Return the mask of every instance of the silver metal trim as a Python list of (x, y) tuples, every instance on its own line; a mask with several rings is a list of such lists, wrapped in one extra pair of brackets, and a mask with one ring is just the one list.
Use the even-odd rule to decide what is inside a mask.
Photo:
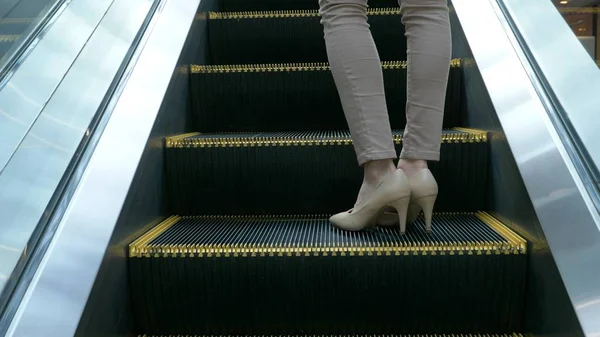
[(49, 248), (37, 271), (8, 331), (6, 336), (29, 336), (34, 335), (61, 336), (72, 336), (75, 332), (115, 226), (142, 153), (155, 120), (195, 15), (200, 0), (181, 1), (177, 0), (165, 0), (164, 6), (156, 19), (156, 23), (118, 100), (72, 199)]
[[(584, 184), (551, 121), (536, 88), (531, 80), (527, 68), (531, 66), (519, 56), (519, 46), (495, 0), (481, 1), (477, 0), (453, 0), (453, 4), (488, 91), (526, 187), (583, 330), (587, 336), (598, 336), (600, 332), (600, 281), (600, 219)], [(535, 2), (536, 9), (539, 4)]]
[[(32, 238), (32, 234), (42, 230), (38, 224), (47, 219), (47, 213), (57, 189), (81, 143), (90, 133), (89, 128), (110, 87), (151, 7), (153, 0), (144, 0), (133, 2), (122, 0), (113, 2), (103, 18), (102, 22), (96, 27), (77, 57), (52, 94), (22, 140), (0, 176), (0, 213), (4, 222), (0, 236), (0, 275), (5, 276), (0, 281), (0, 289), (9, 284), (3, 294), (2, 300), (9, 295), (20, 276), (22, 266), (30, 257), (36, 237)], [(120, 22), (119, 27), (114, 27), (114, 22)]]
[(38, 14), (38, 18), (30, 25), (24, 33), (27, 38), (21, 38), (19, 42), (12, 46), (3, 57), (6, 63), (0, 64), (0, 87), (17, 69), (29, 55), (44, 34), (51, 28), (53, 24), (60, 16), (65, 8), (67, 7), (70, 0), (55, 0), (53, 3), (47, 4), (43, 11)]
[(0, 90), (0, 175), (12, 156), (19, 146), (69, 69), (112, 4), (113, 0), (97, 0), (93, 1), (79, 0), (73, 0), (63, 11), (46, 34), (42, 36), (39, 42), (4, 86)]
[(600, 133), (596, 131), (600, 123), (600, 116), (597, 112), (600, 101), (600, 96), (598, 92), (600, 88), (600, 70), (582, 43), (575, 35), (555, 6), (551, 1), (536, 2), (515, 0), (502, 0), (502, 4), (528, 49), (527, 54), (533, 59), (543, 76), (543, 85), (549, 89), (554, 96), (559, 109), (558, 113), (571, 125), (597, 169), (600, 169), (600, 148), (596, 145), (600, 144)]

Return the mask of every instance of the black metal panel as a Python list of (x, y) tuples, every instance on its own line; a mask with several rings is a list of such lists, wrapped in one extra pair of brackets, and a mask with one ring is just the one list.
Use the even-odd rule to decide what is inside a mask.
[[(167, 149), (167, 168), (170, 208), (173, 214), (184, 215), (211, 214), (332, 214), (349, 209), (353, 204), (362, 180), (361, 168), (357, 165), (355, 153), (347, 131), (336, 132), (284, 133), (264, 133), (259, 135), (268, 138), (283, 134), (298, 143), (266, 146), (251, 143), (235, 145), (232, 141), (223, 141), (223, 146), (199, 147), (171, 147)], [(487, 181), (488, 146), (486, 142), (469, 142), (446, 140), (441, 146), (441, 161), (431, 163), (430, 167), (438, 182), (440, 190), (435, 210), (440, 211), (479, 211), (485, 206), (485, 188)], [(328, 136), (340, 138), (339, 144), (310, 144), (309, 139), (326, 140)], [(445, 135), (450, 139), (452, 134), (466, 136), (464, 132), (446, 131)], [(225, 136), (216, 134), (199, 136), (219, 139)], [(397, 152), (401, 152), (401, 144), (396, 144)], [(233, 134), (226, 137), (237, 137)]]
[[(212, 217), (184, 218), (147, 243), (149, 250), (141, 257), (131, 257), (132, 281), (136, 303), (143, 314), (141, 329), (158, 334), (238, 334), (245, 335), (268, 334), (327, 334), (478, 333), (502, 333), (514, 331), (520, 327), (523, 299), (526, 256), (511, 248), (499, 249), (509, 243), (475, 215), (439, 215), (434, 218), (433, 235), (425, 235), (423, 219), (419, 219), (403, 237), (397, 229), (374, 228), (370, 231), (350, 233), (333, 228), (326, 219), (288, 217), (281, 219), (271, 217), (259, 218)], [(434, 255), (426, 247), (440, 247)]]
[[(348, 129), (336, 87), (330, 72), (325, 64), (320, 67), (307, 65), (296, 70), (292, 69), (287, 70), (281, 65), (268, 65), (248, 71), (241, 68), (228, 71), (217, 68), (193, 68), (191, 76), (192, 108), (194, 131), (203, 132), (219, 132), (325, 130)], [(387, 105), (392, 128), (403, 129), (406, 124), (406, 70), (402, 65), (390, 64), (383, 69)], [(444, 121), (444, 128), (456, 127), (461, 125), (460, 99), (462, 71), (457, 61), (450, 70), (450, 78), (447, 91)]]
[[(318, 62), (328, 62), (323, 35), (323, 29), (317, 11), (295, 15), (291, 14), (283, 12), (269, 13), (235, 13), (231, 15), (219, 13), (215, 13), (209, 21), (211, 64), (248, 64)], [(386, 61), (407, 60), (405, 31), (398, 8), (390, 11), (370, 12), (368, 16), (371, 32), (381, 60)]]

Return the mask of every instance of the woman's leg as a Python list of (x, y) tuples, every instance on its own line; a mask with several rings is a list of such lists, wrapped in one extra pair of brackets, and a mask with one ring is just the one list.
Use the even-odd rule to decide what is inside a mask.
[(383, 76), (379, 56), (367, 22), (367, 0), (319, 0), (328, 58), (341, 101), (343, 109), (352, 137), (359, 165), (364, 165), (364, 180), (355, 207), (356, 208), (366, 201), (386, 175), (394, 172), (393, 160), (397, 155), (394, 147), (384, 93)]
[(441, 133), (452, 46), (447, 0), (399, 0), (402, 10), (402, 21), (406, 28), (408, 63), (407, 90), (407, 102), (406, 107), (407, 123), (403, 139), (403, 148), (398, 166), (409, 175), (414, 172), (427, 167), (427, 160), (438, 161), (440, 156)]
[[(430, 229), (432, 212), (438, 189), (436, 181), (427, 168), (427, 160), (435, 161), (439, 160), (444, 106), (451, 54), (451, 36), (447, 0), (399, 0), (402, 10), (402, 21), (406, 28), (408, 64), (406, 113), (407, 123), (403, 139), (403, 147), (398, 166), (408, 177), (411, 187), (411, 203), (408, 214), (408, 222), (415, 220), (422, 208), (425, 214), (426, 229)], [(396, 224), (399, 218), (388, 209), (386, 214), (378, 219), (379, 224), (387, 226)]]

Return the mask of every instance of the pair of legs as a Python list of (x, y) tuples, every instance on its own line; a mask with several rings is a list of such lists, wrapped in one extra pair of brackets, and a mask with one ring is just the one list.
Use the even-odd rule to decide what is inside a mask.
[[(383, 77), (379, 56), (367, 22), (367, 0), (319, 0), (320, 11), (329, 61), (352, 137), (359, 164), (364, 166), (364, 180), (354, 208), (367, 200), (385, 176), (396, 171), (393, 161), (397, 156), (393, 142), (384, 92)], [(406, 116), (407, 122), (403, 138), (403, 148), (398, 166), (408, 176), (426, 167), (428, 160), (439, 161), (444, 106), (451, 56), (451, 38), (447, 0), (399, 0), (402, 10), (402, 21), (406, 28), (408, 63)]]

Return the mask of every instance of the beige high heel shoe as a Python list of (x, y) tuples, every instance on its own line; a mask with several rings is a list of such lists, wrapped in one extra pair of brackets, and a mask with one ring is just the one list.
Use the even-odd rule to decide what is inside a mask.
[[(421, 209), (422, 209), (425, 217), (426, 229), (427, 232), (431, 232), (431, 226), (433, 209), (438, 192), (438, 186), (436, 181), (429, 169), (423, 169), (407, 177), (411, 188), (411, 198), (406, 223), (413, 223), (417, 218)], [(397, 214), (389, 211), (385, 211), (380, 214), (376, 221), (377, 224), (383, 226), (393, 226), (397, 224)]]
[(351, 210), (333, 215), (329, 220), (333, 225), (341, 229), (351, 231), (358, 231), (371, 226), (375, 225), (378, 216), (387, 205), (397, 210), (396, 218), (400, 224), (401, 229), (405, 228), (407, 211), (411, 195), (410, 185), (407, 177), (401, 170), (397, 170), (381, 182), (375, 190), (367, 202), (363, 204), (360, 208)]

